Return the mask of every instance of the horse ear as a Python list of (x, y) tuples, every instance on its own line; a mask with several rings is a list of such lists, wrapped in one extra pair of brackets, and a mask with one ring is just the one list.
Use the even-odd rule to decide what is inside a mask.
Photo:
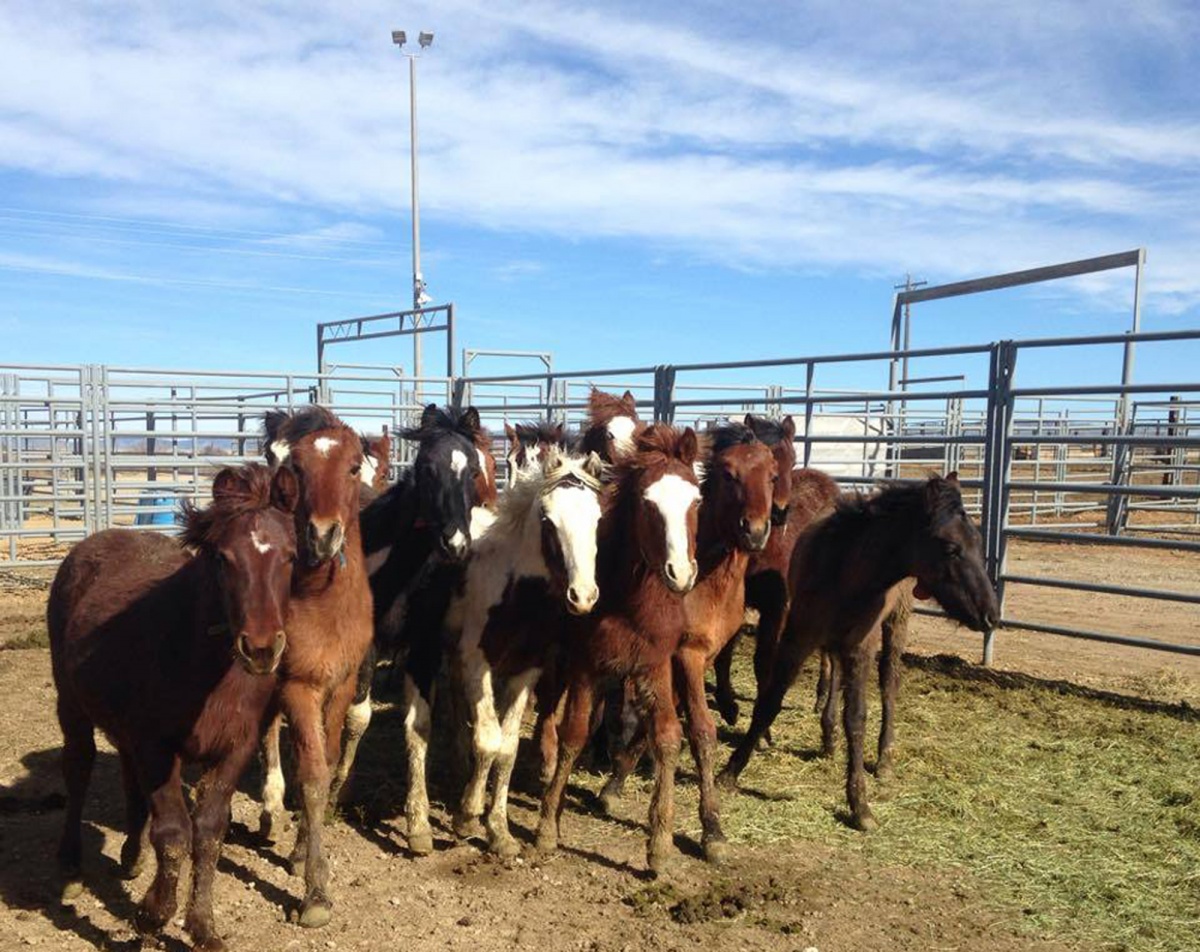
[(232, 497), (246, 497), (250, 491), (249, 483), (237, 469), (227, 467), (221, 470), (214, 479), (212, 490), (213, 499), (217, 501)]
[(796, 427), (794, 418), (790, 415), (787, 415), (782, 422), (783, 435), (787, 441), (794, 441), (796, 433)]
[(512, 447), (516, 447), (518, 443), (518, 436), (516, 430), (506, 421), (504, 424), (505, 435), (507, 440)]
[(295, 512), (299, 501), (299, 483), (296, 475), (290, 468), (280, 467), (273, 475), (271, 485), (271, 502), (274, 507), (284, 512), (291, 513)]
[(944, 481), (957, 488), (959, 487), (959, 479), (957, 471), (953, 471), (944, 477)]
[(621, 402), (632, 414), (636, 415), (636, 399), (630, 390), (627, 389), (621, 397)]
[(431, 428), (437, 425), (439, 411), (436, 403), (430, 403), (424, 408), (419, 426), (423, 430)]
[(565, 423), (560, 422), (553, 427), (554, 439), (555, 443), (561, 445), (565, 444)]
[(593, 450), (588, 453), (584, 463), (584, 468), (587, 473), (598, 481), (603, 479), (606, 473), (608, 466), (599, 455)]
[(469, 437), (474, 437), (480, 430), (482, 426), (478, 410), (473, 406), (469, 406), (460, 418), (458, 428), (463, 433)]
[(699, 446), (695, 429), (687, 427), (680, 438), (678, 445), (677, 455), (681, 462), (688, 466), (692, 466), (698, 458), (699, 452)]
[(752, 430), (757, 432), (756, 428), (757, 420), (753, 413), (747, 413), (744, 418), (743, 425)]

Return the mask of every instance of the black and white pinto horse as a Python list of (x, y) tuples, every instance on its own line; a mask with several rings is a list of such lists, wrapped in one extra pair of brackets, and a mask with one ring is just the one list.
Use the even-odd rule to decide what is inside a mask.
[(507, 442), (506, 458), (509, 484), (516, 484), (528, 471), (537, 472), (543, 456), (552, 446), (564, 451), (569, 448), (570, 441), (564, 424), (542, 420), (538, 421), (523, 422), (512, 425), (505, 423), (505, 431)]
[[(360, 740), (372, 720), (371, 683), (379, 651), (413, 650), (412, 640), (428, 641), (425, 635), (415, 636), (406, 622), (408, 600), (440, 570), (460, 570), (470, 550), (473, 536), (493, 517), (478, 512), (476, 482), (484, 471), (474, 442), (482, 426), (474, 407), (457, 414), (431, 404), (426, 407), (419, 426), (400, 432), (401, 437), (419, 443), (414, 463), (396, 483), (368, 503), (360, 512), (360, 528), (373, 599), (375, 633), (374, 644), (360, 668), (354, 701), (347, 711), (341, 757), (331, 780), (330, 803), (336, 802), (350, 773)], [(270, 840), (283, 814), (286, 787), (279, 754), (279, 724), (276, 720), (264, 738), (263, 753), (265, 768), (261, 828)], [(287, 455), (286, 434), (268, 442), (267, 457), (273, 464)]]
[[(567, 613), (586, 614), (600, 597), (596, 581), (597, 530), (604, 507), (606, 466), (595, 454), (575, 457), (551, 445), (500, 498), (494, 525), (473, 549), (461, 591), (454, 596), (444, 622), (457, 659), (472, 725), (473, 770), (454, 820), (454, 830), (465, 838), (484, 835), (482, 816), (488, 778), (494, 774), (493, 797), (485, 828), (490, 849), (503, 856), (514, 856), (520, 850), (507, 825), (508, 789), (516, 758), (521, 723), (531, 691), (556, 647)], [(417, 854), (432, 849), (425, 770), (433, 692), (406, 676), (405, 725), (408, 748), (409, 798), (406, 806), (409, 846)]]

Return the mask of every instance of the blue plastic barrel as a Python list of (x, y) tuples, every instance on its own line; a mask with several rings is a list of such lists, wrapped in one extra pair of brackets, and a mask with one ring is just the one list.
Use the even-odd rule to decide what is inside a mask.
[(140, 510), (136, 515), (135, 524), (139, 526), (173, 526), (175, 522), (175, 500), (173, 496), (153, 495), (146, 492), (139, 500), (138, 505)]

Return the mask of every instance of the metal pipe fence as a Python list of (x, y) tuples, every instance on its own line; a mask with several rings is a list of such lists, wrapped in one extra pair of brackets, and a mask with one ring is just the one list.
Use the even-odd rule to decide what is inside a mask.
[[(264, 411), (321, 400), (367, 436), (416, 424), (424, 402), (475, 406), (496, 435), (502, 423), (542, 417), (575, 425), (584, 420), (590, 388), (632, 393), (644, 418), (702, 427), (750, 412), (796, 419), (799, 462), (826, 470), (848, 488), (868, 488), (884, 480), (917, 480), (930, 471), (959, 471), (965, 503), (982, 528), (988, 570), (1000, 593), (1003, 627), (1199, 655), (1194, 621), (1175, 642), (1028, 615), (1010, 589), (1200, 605), (1200, 593), (1094, 577), (1067, 578), (1008, 565), (1013, 544), (1054, 556), (1056, 546), (1096, 546), (1119, 553), (1200, 553), (1200, 382), (1132, 382), (1125, 376), (1105, 382), (1018, 381), (1021, 355), (1051, 349), (1200, 344), (1200, 330), (997, 342), (979, 345), (775, 359), (528, 373), (508, 376), (426, 377), (417, 380), (394, 369), (349, 364), (323, 374), (204, 370), (182, 371), (100, 366), (0, 366), (0, 566), (54, 565), (72, 542), (110, 525), (166, 529), (181, 498), (203, 499), (218, 467), (260, 458), (258, 432)], [(394, 440), (394, 468), (410, 463), (411, 446)], [(903, 360), (921, 371), (898, 386), (897, 362)], [(989, 636), (983, 652), (990, 661), (994, 642)]]

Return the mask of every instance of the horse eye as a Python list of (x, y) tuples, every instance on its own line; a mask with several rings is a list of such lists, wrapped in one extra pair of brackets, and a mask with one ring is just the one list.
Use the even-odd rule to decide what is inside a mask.
[(945, 546), (945, 552), (948, 557), (952, 559), (957, 559), (961, 557), (962, 551), (961, 546), (955, 543), (947, 543)]
[(361, 471), (361, 464), (356, 464), (352, 466), (350, 471), (352, 476), (358, 476)]

